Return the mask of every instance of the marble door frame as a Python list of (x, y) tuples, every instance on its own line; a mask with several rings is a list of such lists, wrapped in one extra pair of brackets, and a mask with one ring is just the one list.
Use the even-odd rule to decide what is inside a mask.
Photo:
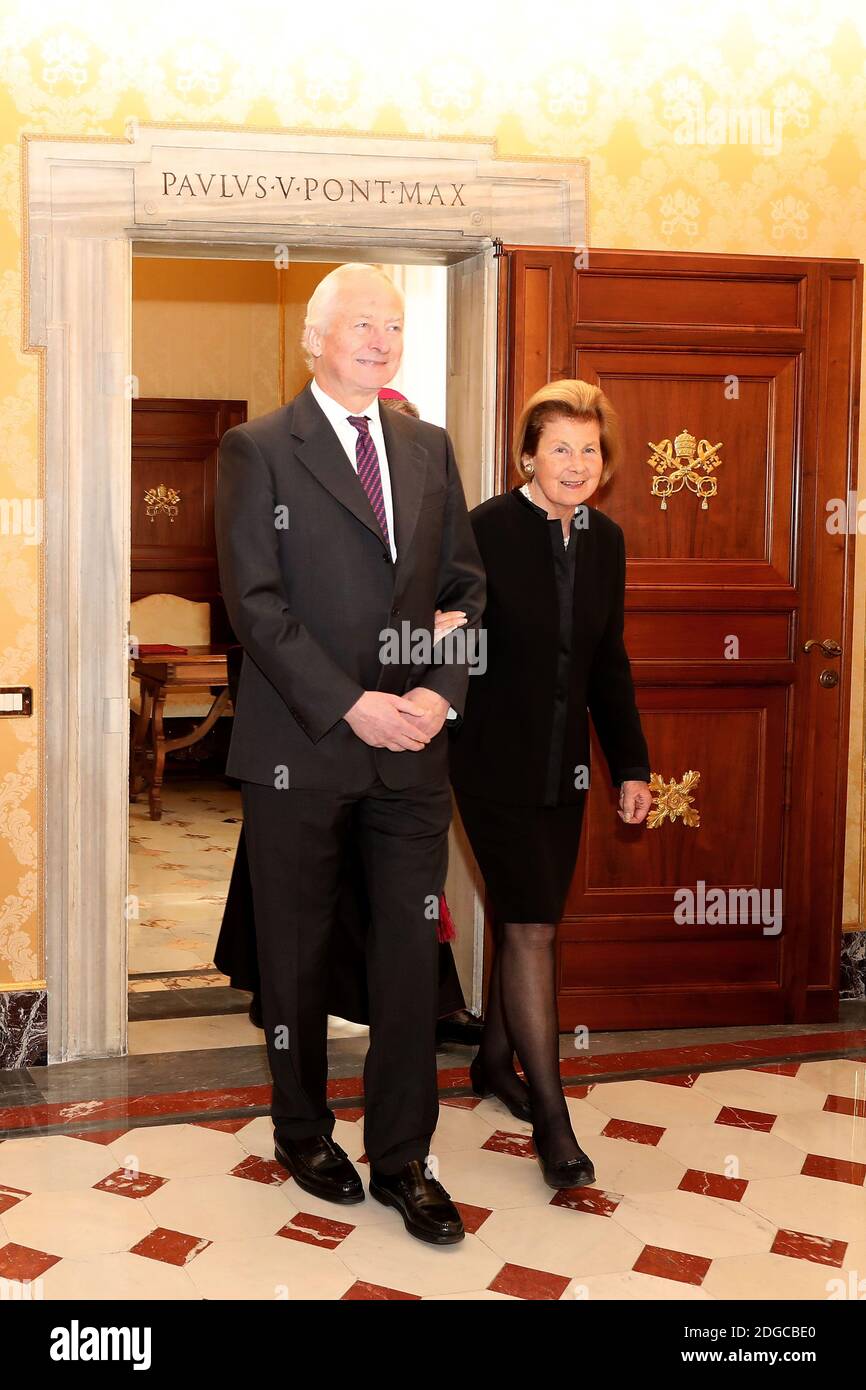
[[(321, 229), (292, 225), (231, 209), (210, 218), (175, 208), (168, 219), (136, 189), (135, 172), (146, 163), (153, 174), (154, 127), (148, 135), (134, 126), (126, 140), (25, 137), (25, 348), (43, 352), (40, 483), (44, 499), (42, 616), (43, 629), (38, 698), (41, 856), (40, 930), (48, 995), (49, 1062), (124, 1054), (127, 1049), (127, 650), (130, 573), (131, 329), (133, 244), (142, 239), (160, 242), (160, 250), (206, 240), (216, 253), (230, 255), (240, 245), (264, 249), (292, 239), (322, 245)], [(321, 158), (369, 155), (372, 146), (399, 153), (409, 174), (417, 166), (465, 170), (471, 158), (492, 187), (508, 182), (508, 207), (501, 219), (506, 238), (518, 240), (521, 199), (530, 229), (534, 198), (544, 200), (559, 177), (566, 211), (564, 241), (568, 242), (583, 204), (572, 166), (497, 164), (495, 149), (482, 144), (317, 137), (306, 142)], [(387, 208), (362, 236), (351, 228), (333, 228), (331, 252), (367, 241), (371, 259), (378, 259), (382, 244), (403, 248), (405, 259), (456, 260), (490, 245), (490, 220), (476, 213), (477, 237), (463, 230), (417, 231), (393, 219)], [(158, 130), (160, 144), (174, 144), (185, 156), (244, 149), (251, 158), (279, 158), (301, 138), (280, 133), (164, 128)], [(495, 320), (483, 326), (495, 343)], [(484, 316), (495, 316), (495, 295)]]

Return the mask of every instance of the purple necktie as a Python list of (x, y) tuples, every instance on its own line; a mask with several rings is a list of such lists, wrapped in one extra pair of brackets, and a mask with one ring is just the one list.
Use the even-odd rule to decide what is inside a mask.
[(379, 461), (375, 444), (369, 432), (368, 416), (349, 416), (348, 420), (358, 432), (356, 443), (356, 456), (358, 476), (365, 490), (387, 545), (390, 550), (390, 540), (384, 502)]

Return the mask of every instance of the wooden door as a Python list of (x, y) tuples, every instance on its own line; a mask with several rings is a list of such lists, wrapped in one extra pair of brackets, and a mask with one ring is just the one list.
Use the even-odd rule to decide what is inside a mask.
[[(651, 830), (622, 825), (600, 748), (593, 740), (591, 786), (580, 855), (558, 939), (560, 1027), (616, 1028), (829, 1020), (837, 1017), (852, 618), (853, 534), (827, 522), (855, 487), (862, 267), (854, 261), (591, 250), (583, 269), (569, 250), (504, 247), (500, 263), (500, 488), (514, 484), (507, 461), (515, 418), (527, 396), (550, 379), (575, 376), (602, 386), (620, 416), (623, 440), (621, 469), (593, 501), (623, 527), (628, 558), (625, 633), (654, 774), (683, 790), (658, 795), (654, 810), (690, 795), (698, 824), (667, 818)], [(701, 476), (715, 478), (717, 493), (703, 500), (685, 484), (665, 500), (652, 493), (655, 465), (673, 458), (658, 476), (685, 477), (708, 446), (721, 446)], [(763, 918), (758, 899), (733, 898), (730, 890), (766, 890)], [(685, 909), (683, 889), (691, 893), (694, 921), (676, 920)], [(692, 788), (682, 786), (689, 771), (700, 774)], [(724, 916), (714, 899), (716, 889), (724, 891)]]
[(227, 428), (246, 420), (246, 401), (185, 398), (139, 398), (132, 402), (131, 599), (135, 600), (154, 593), (169, 593), (211, 604), (211, 634), (213, 642), (230, 640), (231, 632), (220, 593), (214, 524), (214, 506), (219, 441)]

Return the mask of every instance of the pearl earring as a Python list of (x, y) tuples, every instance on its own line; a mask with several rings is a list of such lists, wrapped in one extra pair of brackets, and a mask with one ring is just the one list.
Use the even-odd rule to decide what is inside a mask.
[(524, 464), (525, 471), (531, 476), (534, 472), (534, 466), (530, 461)]

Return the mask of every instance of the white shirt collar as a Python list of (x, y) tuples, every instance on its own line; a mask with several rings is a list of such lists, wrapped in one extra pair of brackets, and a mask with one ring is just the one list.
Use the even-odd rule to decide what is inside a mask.
[(345, 425), (349, 415), (359, 413), (370, 417), (371, 421), (378, 424), (380, 420), (380, 409), (378, 397), (374, 397), (372, 402), (360, 412), (352, 412), (325, 392), (313, 378), (310, 384), (313, 395), (332, 425)]
[[(529, 483), (527, 482), (522, 485), (520, 489), (521, 492), (537, 510), (544, 511), (534, 500), (531, 495)], [(582, 503), (574, 506), (574, 515), (581, 511), (584, 504)]]

